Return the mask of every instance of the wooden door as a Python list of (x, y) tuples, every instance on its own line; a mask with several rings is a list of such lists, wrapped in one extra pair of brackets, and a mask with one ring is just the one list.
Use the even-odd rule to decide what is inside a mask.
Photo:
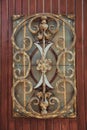
[[(0, 130), (86, 130), (87, 128), (87, 86), (86, 82), (87, 76), (87, 42), (87, 35), (86, 37), (87, 29), (87, 12), (86, 14), (87, 8), (87, 0), (0, 0)], [(45, 119), (23, 118), (13, 118), (12, 113), (12, 100), (11, 96), (12, 80), (12, 45), (11, 41), (12, 29), (12, 15), (16, 14), (20, 14), (29, 15), (37, 13), (43, 13), (41, 12), (45, 12), (57, 14), (66, 14), (64, 15), (71, 14), (75, 14), (76, 20), (76, 69), (77, 89), (77, 118), (71, 119), (70, 118), (64, 119), (54, 118), (56, 119)]]

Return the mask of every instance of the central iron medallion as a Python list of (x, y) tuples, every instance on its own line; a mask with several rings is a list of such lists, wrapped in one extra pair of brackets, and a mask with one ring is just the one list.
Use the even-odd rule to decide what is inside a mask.
[(50, 14), (37, 14), (30, 17), (19, 16), (19, 15), (13, 17), (13, 27), (14, 29), (12, 37), (13, 49), (13, 86), (12, 90), (13, 106), (13, 112), (15, 117), (25, 116), (26, 117), (48, 118), (57, 117), (55, 116), (62, 117), (75, 117), (76, 115), (76, 91), (75, 70), (75, 38), (76, 40), (75, 34), (75, 30), (74, 17), (72, 16), (65, 16)]

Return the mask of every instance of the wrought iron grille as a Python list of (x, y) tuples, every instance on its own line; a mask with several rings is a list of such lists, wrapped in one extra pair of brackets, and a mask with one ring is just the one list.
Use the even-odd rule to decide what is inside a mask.
[(13, 16), (13, 33), (12, 37), (13, 49), (13, 85), (12, 89), (13, 109), (13, 115), (16, 117), (25, 116), (25, 117), (48, 118), (57, 117), (55, 116), (62, 117), (75, 117), (76, 115), (76, 88), (75, 65), (75, 41), (76, 37), (75, 32), (75, 26), (74, 17), (73, 15), (65, 16), (59, 15), (49, 14), (45, 13), (47, 14), (38, 14), (28, 17), (22, 16), (16, 15), (18, 16)]

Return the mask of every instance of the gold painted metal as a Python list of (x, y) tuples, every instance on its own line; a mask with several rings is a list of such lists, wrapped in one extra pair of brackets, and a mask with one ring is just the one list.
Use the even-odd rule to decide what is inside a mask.
[(12, 89), (13, 111), (13, 116), (18, 117), (22, 116), (27, 117), (43, 118), (64, 117), (69, 117), (71, 118), (76, 117), (76, 88), (75, 65), (75, 42), (76, 38), (75, 31), (75, 24), (74, 19), (75, 19), (73, 15), (64, 16), (45, 13), (41, 14), (38, 14), (30, 16), (13, 16), (13, 33), (12, 37), (13, 51), (13, 85)]

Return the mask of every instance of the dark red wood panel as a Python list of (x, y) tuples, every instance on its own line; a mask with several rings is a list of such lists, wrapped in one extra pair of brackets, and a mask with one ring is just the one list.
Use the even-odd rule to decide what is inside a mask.
[(7, 94), (8, 84), (8, 80), (7, 76), (8, 72), (7, 68), (8, 64), (7, 60), (8, 54), (8, 0), (4, 0), (3, 2), (2, 0), (2, 8), (1, 6), (2, 10), (2, 31), (1, 29), (2, 33), (2, 58), (3, 56), (2, 61), (2, 75), (1, 90), (1, 115), (0, 119), (1, 117), (1, 123), (0, 121), (1, 126), (1, 130), (7, 130), (8, 121), (7, 120), (7, 113), (8, 109), (7, 104)]
[[(87, 76), (87, 35), (86, 37), (87, 31), (87, 0), (25, 0), (0, 0), (0, 51), (0, 100), (0, 130), (86, 130), (87, 118), (87, 82), (86, 84)], [(28, 15), (38, 13), (43, 13), (41, 12), (53, 13), (58, 14), (56, 13), (66, 14), (70, 14), (72, 13), (76, 15), (76, 43), (76, 67), (77, 87), (77, 119), (56, 119), (58, 118), (52, 119), (43, 120), (31, 118), (13, 118), (12, 113), (12, 101), (11, 97), (12, 79), (12, 46), (11, 42), (12, 28), (12, 22), (11, 18), (13, 14), (21, 14)], [(2, 56), (2, 61), (1, 59)]]
[(81, 49), (77, 49), (76, 57), (77, 57), (76, 63), (78, 64), (76, 65), (77, 71), (77, 75), (80, 75), (78, 76), (80, 77), (77, 76), (77, 93), (78, 91), (77, 96), (77, 114), (78, 122), (77, 120), (78, 124), (78, 129), (81, 130), (83, 130), (81, 129), (85, 130), (85, 115), (84, 102), (84, 98), (83, 100), (84, 96), (84, 92), (82, 88), (84, 88), (83, 82), (82, 79), (81, 80), (83, 74), (82, 73), (82, 50)]
[[(1, 33), (2, 28), (1, 30), (2, 26), (1, 27), (2, 23), (2, 20), (0, 19), (0, 85), (2, 81), (1, 82), (2, 77), (1, 73), (2, 73), (1, 69), (2, 70), (1, 66), (2, 68), (1, 56), (2, 58), (2, 46), (1, 45), (2, 41), (1, 43), (2, 39), (2, 31)], [(3, 18), (2, 17), (1, 4), (2, 4), (0, 0), (0, 18)], [(1, 116), (1, 100), (0, 101), (0, 118)], [(1, 86), (0, 89), (0, 99), (1, 99), (1, 95), (2, 91), (1, 90)], [(0, 123), (2, 121), (1, 117), (0, 119)], [(1, 130), (1, 126), (0, 124), (0, 128)]]
[(37, 127), (37, 119), (32, 118), (31, 120), (30, 118), (30, 130), (38, 130)]
[(50, 8), (51, 2), (50, 0), (44, 0), (45, 8), (45, 12), (48, 13), (50, 12)]
[(60, 119), (57, 119), (57, 118), (53, 120), (53, 130), (61, 130), (61, 124)]
[(30, 130), (30, 119), (24, 118), (23, 121), (23, 130)]
[(60, 14), (66, 14), (67, 8), (66, 4), (67, 6), (67, 0), (60, 0)]
[(85, 121), (85, 100), (84, 85), (84, 70), (85, 72), (84, 63), (84, 50), (83, 35), (83, 30), (84, 32), (83, 27), (83, 13), (82, 8), (83, 10), (82, 5), (82, 0), (77, 0), (76, 3), (76, 33), (77, 37), (76, 44), (76, 66), (77, 76), (76, 74), (77, 80), (77, 105), (78, 109), (77, 107), (78, 113), (78, 129), (81, 130), (86, 130)]
[(27, 15), (28, 15), (28, 0), (26, 0), (26, 2), (23, 0), (22, 5), (22, 14)]
[(29, 14), (35, 14), (36, 10), (36, 0), (30, 0), (29, 3), (28, 8), (29, 6), (29, 12), (30, 10)]
[(43, 118), (42, 120), (38, 119), (38, 120), (37, 124), (38, 122), (37, 130), (45, 130), (45, 120)]
[(84, 28), (83, 26), (84, 30), (84, 51), (85, 59), (84, 57), (85, 69), (85, 100), (86, 98), (85, 102), (86, 108), (85, 106), (86, 112), (86, 130), (87, 128), (87, 12), (86, 14), (87, 10), (87, 1), (85, 1), (87, 0), (83, 1), (84, 11), (83, 9), (84, 13)]
[[(84, 6), (83, 10), (84, 16), (82, 17), (84, 17), (83, 21), (84, 19), (83, 23), (84, 21), (83, 25), (84, 24), (83, 28), (84, 30), (84, 41), (85, 39), (84, 47), (87, 47), (87, 12), (86, 14), (87, 10), (87, 1), (85, 1), (87, 0), (83, 1), (83, 8)], [(87, 50), (86, 49), (86, 51), (87, 51)], [(86, 55), (85, 54), (85, 56), (86, 56)], [(85, 79), (85, 81), (86, 81), (86, 80)], [(86, 88), (87, 88), (87, 87), (86, 86)], [(87, 104), (86, 103), (86, 105), (87, 105)]]
[(55, 0), (53, 0), (52, 3), (52, 13), (57, 14), (58, 14), (58, 0), (53, 1)]
[(67, 0), (67, 13), (70, 14), (75, 14), (75, 0)]
[(61, 119), (61, 129), (64, 130), (69, 130), (69, 119)]
[(23, 130), (23, 118), (16, 118), (15, 126), (15, 130), (19, 129), (17, 130)]
[(78, 130), (77, 122), (78, 121), (74, 119), (70, 119), (70, 124), (69, 122), (70, 126), (70, 130)]
[(52, 13), (57, 14), (58, 14), (58, 0), (52, 0)]
[[(85, 63), (85, 93), (87, 93), (87, 47), (86, 46), (84, 50), (85, 58), (84, 60), (86, 61), (84, 61)], [(85, 99), (86, 99), (85, 103), (86, 105), (85, 110), (86, 108), (86, 114), (85, 112), (86, 116), (86, 130), (87, 128), (87, 94), (85, 94)], [(85, 44), (87, 44), (87, 40), (85, 40)]]
[(36, 3), (36, 13), (40, 13), (44, 12), (44, 9), (43, 0), (37, 0)]
[[(76, 44), (76, 48), (79, 49), (79, 48), (82, 49), (82, 0), (77, 0), (75, 4), (76, 4), (76, 9), (75, 13), (76, 17), (76, 41), (77, 39)], [(79, 2), (78, 3), (78, 1), (79, 1)], [(78, 30), (79, 30), (79, 31), (78, 32)]]
[(45, 126), (46, 130), (53, 130), (53, 119), (47, 119), (46, 122), (46, 128)]
[(9, 8), (8, 9), (8, 17), (9, 15), (8, 24), (8, 29), (9, 27), (8, 34), (9, 32), (8, 39), (9, 42), (8, 47), (8, 59), (9, 61), (8, 62), (9, 64), (7, 68), (8, 70), (8, 87), (9, 85), (8, 90), (8, 129), (11, 130), (9, 129), (15, 130), (15, 120), (12, 115), (12, 103), (11, 96), (12, 82), (12, 48), (11, 37), (13, 28), (12, 27), (12, 16), (15, 12), (15, 4), (13, 0), (9, 0), (8, 3)]
[(21, 9), (22, 5), (22, 0), (15, 0), (16, 6), (16, 14), (21, 14), (22, 12), (22, 7)]

